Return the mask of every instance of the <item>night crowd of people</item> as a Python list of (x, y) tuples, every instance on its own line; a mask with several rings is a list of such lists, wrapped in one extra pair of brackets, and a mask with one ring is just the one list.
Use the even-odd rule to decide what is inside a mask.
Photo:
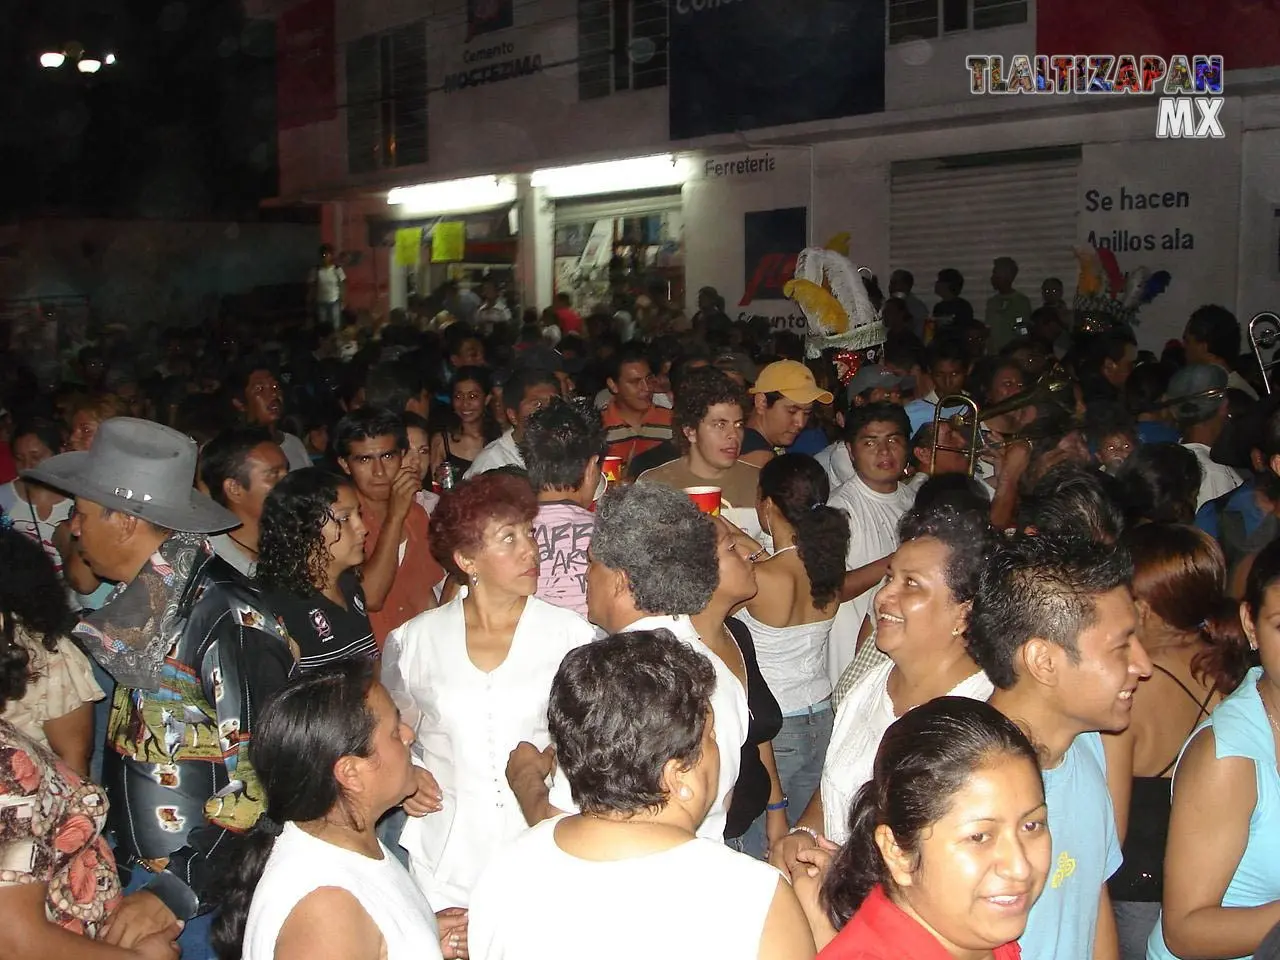
[(730, 319), (709, 287), (690, 318), (659, 298), (581, 317), (566, 300), (519, 323), (491, 283), (468, 309), (398, 312), (376, 331), (354, 326), (326, 301), (325, 324), (298, 329), (166, 331), (149, 350), (97, 330), (53, 378), (6, 358), (0, 427), (0, 957), (187, 960), (584, 960), (598, 956), (864, 960), (1153, 960), (1280, 956), (1280, 408), (1226, 308), (1189, 308), (1184, 336), (1155, 357), (1114, 316), (1074, 314), (1050, 279), (1037, 306), (1013, 288), (1017, 265), (1000, 258), (985, 321), (976, 318), (955, 271), (942, 271), (929, 309), (900, 270), (876, 299), (889, 339), (862, 362), (808, 356), (800, 336)]

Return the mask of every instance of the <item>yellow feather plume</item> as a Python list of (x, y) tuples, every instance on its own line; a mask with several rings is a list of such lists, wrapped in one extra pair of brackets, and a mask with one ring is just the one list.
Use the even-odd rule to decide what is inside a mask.
[(828, 335), (837, 335), (847, 331), (849, 321), (847, 313), (836, 298), (824, 287), (811, 281), (803, 279), (794, 279), (784, 284), (783, 294), (796, 302), (807, 317), (818, 322)]

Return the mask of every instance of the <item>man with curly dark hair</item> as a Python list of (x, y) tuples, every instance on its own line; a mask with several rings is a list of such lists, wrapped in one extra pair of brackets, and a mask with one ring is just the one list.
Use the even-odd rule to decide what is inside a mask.
[(742, 387), (721, 370), (709, 367), (692, 371), (683, 381), (674, 403), (673, 420), (676, 443), (681, 452), (679, 459), (648, 470), (638, 477), (638, 483), (657, 483), (677, 489), (708, 485), (721, 487), (723, 508), (755, 508), (760, 468), (739, 459), (745, 430), (747, 399)]

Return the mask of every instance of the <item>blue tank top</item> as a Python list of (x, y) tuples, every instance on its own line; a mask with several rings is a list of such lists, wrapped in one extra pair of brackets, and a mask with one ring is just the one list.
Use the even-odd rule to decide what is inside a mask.
[[(1222, 906), (1247, 908), (1270, 903), (1280, 898), (1280, 775), (1277, 771), (1276, 743), (1257, 688), (1262, 668), (1252, 668), (1234, 692), (1220, 703), (1209, 718), (1198, 726), (1191, 739), (1206, 727), (1213, 727), (1217, 758), (1244, 757), (1254, 761), (1257, 801), (1249, 822), (1249, 836), (1247, 845), (1222, 899)], [(1147, 960), (1177, 960), (1164, 943), (1161, 924), (1157, 924), (1148, 942)]]

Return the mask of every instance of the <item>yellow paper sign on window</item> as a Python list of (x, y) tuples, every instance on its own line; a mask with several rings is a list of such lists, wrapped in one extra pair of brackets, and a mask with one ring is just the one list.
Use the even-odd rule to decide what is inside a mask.
[(456, 262), (464, 259), (466, 240), (466, 225), (464, 221), (439, 222), (432, 231), (432, 263)]
[(422, 228), (397, 229), (395, 236), (395, 261), (397, 266), (406, 267), (417, 266), (419, 262), (422, 237)]

